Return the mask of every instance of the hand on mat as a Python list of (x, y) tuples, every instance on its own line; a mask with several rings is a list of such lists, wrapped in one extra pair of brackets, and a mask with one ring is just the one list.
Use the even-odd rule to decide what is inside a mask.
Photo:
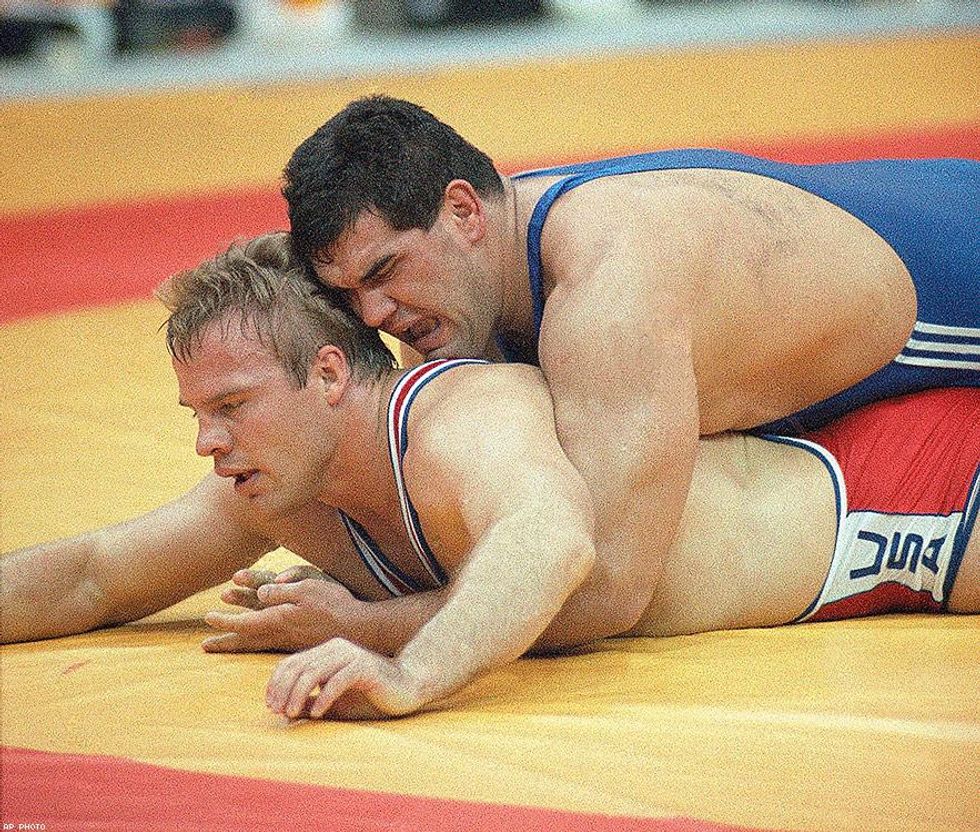
[[(205, 623), (223, 634), (205, 640), (201, 645), (206, 652), (229, 652), (294, 651), (306, 649), (338, 636), (354, 637), (366, 604), (356, 599), (342, 584), (318, 577), (284, 580), (284, 576), (301, 574), (287, 570), (271, 582), (264, 583), (255, 588), (256, 606), (239, 613), (213, 611), (206, 614)], [(259, 581), (258, 572), (241, 579)]]
[(335, 638), (319, 646), (283, 659), (276, 668), (267, 686), (266, 703), (272, 711), (294, 719), (306, 717), (320, 718), (328, 714), (337, 719), (376, 719), (405, 714), (419, 709), (425, 702), (421, 684), (406, 673), (397, 661), (377, 654), (341, 638)]

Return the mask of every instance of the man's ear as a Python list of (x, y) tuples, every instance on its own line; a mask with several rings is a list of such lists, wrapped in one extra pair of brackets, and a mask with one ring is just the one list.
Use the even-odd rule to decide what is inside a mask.
[(445, 187), (443, 202), (443, 211), (447, 219), (453, 223), (464, 235), (471, 242), (479, 242), (485, 236), (487, 219), (484, 202), (470, 182), (462, 179), (454, 179)]
[(328, 402), (332, 406), (338, 404), (350, 385), (352, 376), (350, 366), (346, 355), (338, 346), (327, 344), (320, 348), (315, 358), (311, 373), (311, 383), (319, 383), (324, 391)]

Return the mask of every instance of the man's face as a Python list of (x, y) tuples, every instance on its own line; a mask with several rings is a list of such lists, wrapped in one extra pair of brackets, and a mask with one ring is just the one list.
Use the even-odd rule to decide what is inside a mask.
[(499, 301), (493, 300), (480, 259), (457, 230), (447, 210), (443, 209), (432, 228), (397, 231), (384, 219), (365, 210), (330, 250), (329, 258), (316, 264), (317, 275), (324, 284), (343, 291), (353, 309), (368, 326), (380, 329), (407, 343), (428, 358), (481, 356), (485, 353), (499, 309)]
[(324, 472), (336, 441), (330, 434), (330, 410), (324, 398), (322, 379), (312, 372), (306, 387), (297, 389), (294, 379), (257, 337), (233, 318), (228, 326), (219, 321), (207, 329), (201, 345), (188, 361), (172, 361), (179, 385), (181, 404), (192, 409), (199, 425), (195, 451), (200, 455), (213, 457), (215, 474), (233, 479), (235, 491), (265, 513), (287, 512), (316, 499), (323, 487)]

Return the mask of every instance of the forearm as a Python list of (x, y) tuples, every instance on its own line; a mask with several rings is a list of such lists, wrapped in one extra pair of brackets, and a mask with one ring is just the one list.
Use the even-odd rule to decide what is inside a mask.
[(569, 601), (548, 637), (559, 636), (562, 646), (619, 634), (631, 628), (649, 604), (658, 584), (669, 548), (680, 526), (697, 451), (698, 430), (696, 404), (692, 394), (666, 397), (662, 390), (644, 390), (639, 380), (605, 384), (603, 401), (595, 404), (580, 388), (570, 389), (556, 404), (563, 447), (593, 495), (597, 564), (589, 583)]
[[(597, 543), (597, 558), (595, 566), (588, 576), (569, 598), (529, 651), (535, 654), (549, 654), (590, 643), (604, 638), (618, 636), (633, 628), (647, 607), (655, 589), (655, 583), (649, 576), (659, 573), (659, 567), (662, 557), (656, 550), (648, 551), (645, 556), (655, 558), (650, 569), (639, 574), (618, 574), (615, 568), (633, 568), (634, 564), (629, 560), (605, 556)], [(647, 546), (651, 548), (656, 544), (651, 542)]]
[[(481, 671), (508, 662), (525, 653), (592, 568), (595, 556), (590, 537), (584, 534), (558, 538), (546, 522), (502, 523), (482, 540), (459, 578), (452, 594), (444, 606), (396, 658), (402, 669), (419, 682), (425, 702), (438, 698), (459, 688)], [(517, 568), (500, 569), (503, 563)]]
[(43, 544), (14, 552), (0, 558), (0, 644), (48, 638), (80, 633), (106, 624), (107, 611), (103, 594), (88, 573), (88, 567), (97, 543), (93, 535), (84, 535), (74, 539)]
[(571, 461), (580, 467), (584, 480), (594, 494), (596, 563), (587, 577), (569, 598), (534, 645), (534, 652), (553, 652), (621, 634), (633, 628), (651, 602), (663, 570), (665, 559), (680, 523), (690, 483), (690, 474), (697, 447), (696, 432), (667, 436), (655, 430), (642, 432), (620, 424), (620, 434), (630, 438), (600, 448), (598, 442), (569, 442)]
[(350, 635), (338, 634), (364, 647), (380, 654), (392, 656), (400, 652), (444, 606), (449, 595), (447, 588), (376, 602), (363, 602), (357, 621), (353, 625)]
[[(666, 476), (646, 483), (634, 482), (620, 492), (631, 496), (619, 503), (608, 499), (596, 509), (596, 563), (588, 578), (570, 597), (534, 646), (534, 652), (555, 652), (608, 637), (619, 636), (633, 628), (649, 606), (657, 589), (671, 545), (679, 527), (689, 486), (686, 459)], [(667, 464), (677, 465), (676, 457)]]

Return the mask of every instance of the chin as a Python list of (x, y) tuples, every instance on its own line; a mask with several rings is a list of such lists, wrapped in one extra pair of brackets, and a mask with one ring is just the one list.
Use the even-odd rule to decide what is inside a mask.
[(262, 506), (262, 511), (268, 514), (279, 516), (290, 515), (303, 509), (318, 500), (318, 490), (306, 488), (299, 488), (286, 492), (282, 490), (264, 495), (266, 498)]
[(249, 509), (261, 515), (269, 517), (281, 513), (277, 506), (268, 493), (251, 495), (246, 498)]
[(266, 491), (253, 495), (248, 498), (250, 508), (263, 515), (269, 517), (281, 516), (289, 512), (292, 508), (291, 501), (283, 495), (272, 491)]

